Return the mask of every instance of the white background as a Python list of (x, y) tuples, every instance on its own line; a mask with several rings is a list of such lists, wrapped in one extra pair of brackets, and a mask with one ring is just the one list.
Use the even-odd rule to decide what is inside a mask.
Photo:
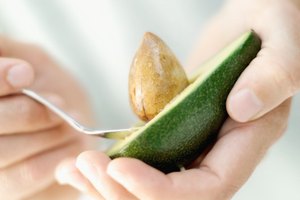
[[(90, 96), (95, 113), (97, 117), (99, 126), (109, 128), (129, 127), (136, 119), (131, 112), (128, 101), (127, 84), (127, 77), (132, 58), (145, 31), (151, 31), (162, 37), (179, 58), (183, 65), (192, 49), (194, 43), (208, 18), (214, 14), (221, 5), (221, 0), (197, 0), (177, 1), (167, 0), (163, 1), (153, 0), (113, 0), (59, 0), (46, 1), (32, 0), (0, 0), (0, 32), (9, 36), (39, 44), (49, 51), (63, 66), (71, 70), (85, 86)], [(298, 132), (300, 128), (299, 121), (300, 100), (298, 96), (294, 101), (289, 128), (284, 136), (269, 152), (250, 179), (234, 199), (239, 200), (284, 200), (300, 200), (300, 195), (298, 189), (300, 185), (300, 148), (299, 144), (300, 138)]]

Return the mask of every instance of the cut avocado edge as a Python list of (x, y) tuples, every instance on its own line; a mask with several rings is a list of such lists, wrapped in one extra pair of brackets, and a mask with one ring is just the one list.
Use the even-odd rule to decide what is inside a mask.
[(226, 109), (226, 100), (233, 86), (243, 71), (256, 56), (261, 47), (261, 40), (253, 31), (249, 31), (240, 37), (219, 53), (203, 66), (210, 66), (204, 69), (197, 78), (181, 93), (166, 106), (163, 111), (139, 130), (133, 133), (125, 139), (117, 142), (107, 153), (111, 158), (124, 157), (130, 157), (138, 159), (166, 173), (179, 170), (178, 166), (187, 166), (194, 160), (211, 144), (216, 140), (219, 131), (228, 116)]

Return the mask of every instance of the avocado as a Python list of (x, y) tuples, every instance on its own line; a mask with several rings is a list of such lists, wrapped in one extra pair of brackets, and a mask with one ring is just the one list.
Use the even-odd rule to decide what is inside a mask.
[(243, 71), (256, 56), (261, 48), (261, 41), (259, 37), (255, 32), (251, 30), (243, 34), (200, 67), (198, 72), (190, 79), (191, 83), (167, 105), (163, 108), (161, 112), (143, 126), (122, 140), (117, 141), (106, 153), (112, 158), (123, 157), (130, 157), (139, 159), (152, 166), (166, 173), (174, 171), (178, 171), (180, 167), (188, 165), (200, 155), (205, 149), (210, 144), (215, 140), (222, 125), (228, 116), (226, 109), (226, 100), (229, 93), (237, 80)]

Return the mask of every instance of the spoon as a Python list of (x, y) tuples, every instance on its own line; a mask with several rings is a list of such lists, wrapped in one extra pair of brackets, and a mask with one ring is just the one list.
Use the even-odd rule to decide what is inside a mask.
[(123, 139), (134, 131), (138, 129), (138, 127), (136, 127), (125, 129), (114, 129), (108, 130), (96, 129), (92, 129), (84, 126), (62, 110), (37, 93), (31, 90), (27, 89), (23, 89), (19, 92), (31, 98), (41, 104), (45, 106), (50, 110), (61, 118), (77, 131), (84, 134), (102, 137), (104, 138), (117, 139)]

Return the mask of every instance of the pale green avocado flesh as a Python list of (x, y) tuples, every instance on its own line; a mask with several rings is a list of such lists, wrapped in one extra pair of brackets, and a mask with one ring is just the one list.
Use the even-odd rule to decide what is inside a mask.
[(256, 56), (261, 47), (261, 41), (257, 35), (252, 31), (248, 31), (241, 36), (203, 65), (199, 69), (191, 79), (191, 84), (165, 107), (158, 115), (141, 128), (125, 138), (119, 141), (106, 152), (111, 158), (124, 157), (131, 157), (139, 159), (152, 166), (166, 173), (179, 170), (179, 167), (188, 165), (202, 153), (205, 148), (215, 140), (219, 130), (226, 119), (228, 115), (226, 111), (226, 100), (229, 93), (238, 78), (243, 71)]

